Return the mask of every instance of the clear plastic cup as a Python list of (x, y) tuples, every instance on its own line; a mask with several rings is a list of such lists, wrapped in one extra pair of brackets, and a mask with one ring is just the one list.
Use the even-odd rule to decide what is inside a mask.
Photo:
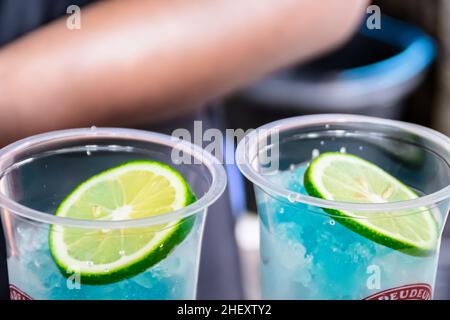
[[(265, 125), (242, 140), (237, 149), (237, 162), (242, 172), (254, 185), (260, 222), (260, 264), (263, 298), (276, 299), (431, 299), (433, 294), (442, 232), (450, 206), (450, 138), (423, 126), (362, 116), (331, 114), (290, 118)], [(419, 193), (418, 199), (394, 202), (365, 204), (330, 201), (309, 196), (303, 186), (303, 175), (309, 162), (320, 154), (333, 151), (354, 154), (376, 164)], [(401, 217), (426, 214), (431, 212), (437, 224), (435, 246), (428, 253), (419, 253), (405, 249), (395, 250), (383, 243), (374, 242), (365, 235), (352, 231), (345, 222), (359, 223), (389, 216), (389, 223), (405, 224)], [(330, 209), (350, 213), (359, 213), (346, 218), (354, 221), (345, 221), (330, 213)], [(418, 228), (409, 232), (417, 235)]]
[[(195, 299), (196, 292), (202, 232), (208, 207), (212, 205), (224, 191), (226, 184), (226, 175), (218, 160), (198, 147), (171, 137), (155, 133), (135, 130), (108, 128), (93, 128), (60, 131), (34, 136), (8, 146), (0, 151), (0, 202), (2, 223), (7, 245), (7, 260), (11, 299)], [(143, 219), (111, 221), (73, 219), (55, 216), (55, 210), (64, 198), (79, 184), (100, 172), (131, 160), (148, 160), (161, 161), (171, 166), (181, 173), (196, 195), (198, 201), (180, 210)], [(103, 232), (106, 238), (114, 236), (118, 247), (108, 248), (109, 252), (117, 250), (118, 260), (136, 251), (127, 245), (143, 238), (154, 239), (163, 233), (177, 229), (175, 245), (163, 241), (157, 242), (159, 247), (151, 251), (153, 264), (143, 267), (132, 263), (129, 270), (117, 277), (84, 283), (78, 262), (64, 271), (56, 264), (49, 245), (49, 231), (56, 226), (64, 226), (67, 235), (90, 231)], [(79, 258), (84, 267), (96, 267), (87, 255)], [(85, 241), (92, 241), (88, 248), (103, 249), (97, 237)], [(107, 274), (109, 270), (95, 270)], [(180, 155), (184, 161), (180, 164)]]

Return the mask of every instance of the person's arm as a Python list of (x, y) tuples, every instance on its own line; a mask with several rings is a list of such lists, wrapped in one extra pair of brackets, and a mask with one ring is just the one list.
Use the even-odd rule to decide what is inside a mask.
[(30, 34), (0, 50), (0, 143), (42, 131), (67, 127), (94, 125), (118, 125), (141, 124), (166, 119), (182, 113), (211, 99), (228, 93), (268, 73), (297, 61), (303, 60), (340, 43), (350, 36), (362, 17), (367, 0), (244, 0), (110, 0), (97, 3), (82, 10), (82, 30), (67, 30), (65, 19), (61, 19)]

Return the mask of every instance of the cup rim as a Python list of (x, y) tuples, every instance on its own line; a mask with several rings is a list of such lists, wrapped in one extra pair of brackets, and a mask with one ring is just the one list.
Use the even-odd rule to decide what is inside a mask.
[[(189, 206), (167, 213), (152, 217), (136, 219), (115, 221), (101, 221), (60, 217), (44, 212), (32, 209), (13, 200), (0, 191), (0, 207), (20, 217), (47, 224), (55, 224), (67, 227), (97, 229), (113, 229), (136, 228), (162, 224), (178, 220), (198, 213), (209, 207), (222, 195), (226, 188), (227, 180), (225, 171), (219, 160), (210, 153), (196, 145), (176, 137), (149, 131), (119, 128), (102, 128), (92, 127), (86, 128), (60, 130), (36, 135), (20, 140), (9, 145), (0, 150), (0, 162), (11, 155), (23, 152), (27, 148), (43, 142), (54, 142), (72, 139), (89, 137), (130, 139), (136, 141), (149, 142), (176, 148), (197, 160), (208, 169), (212, 180), (208, 191), (199, 199)], [(0, 175), (4, 173), (5, 170), (1, 170)]]
[[(326, 200), (294, 192), (271, 182), (254, 168), (249, 161), (249, 152), (250, 148), (257, 148), (259, 141), (264, 140), (275, 132), (281, 132), (287, 130), (315, 125), (333, 126), (333, 124), (354, 123), (358, 122), (362, 123), (383, 125), (397, 128), (407, 132), (418, 134), (428, 140), (432, 140), (444, 149), (450, 151), (450, 138), (443, 134), (431, 129), (415, 124), (398, 121), (366, 116), (346, 114), (324, 114), (318, 115), (298, 116), (272, 122), (262, 126), (251, 132), (241, 140), (237, 148), (236, 155), (236, 162), (242, 174), (257, 186), (261, 188), (270, 195), (275, 195), (288, 199), (288, 197), (295, 200), (292, 204), (301, 203), (316, 207), (354, 212), (364, 212), (371, 213), (382, 211), (396, 211), (413, 209), (430, 206), (450, 198), (450, 185), (447, 186), (433, 193), (415, 199), (403, 201), (383, 203), (355, 203), (339, 201)], [(446, 163), (450, 168), (450, 162)]]

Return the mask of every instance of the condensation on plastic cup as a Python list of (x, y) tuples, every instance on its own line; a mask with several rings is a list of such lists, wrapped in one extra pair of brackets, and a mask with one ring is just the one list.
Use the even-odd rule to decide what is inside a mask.
[(140, 130), (112, 128), (94, 128), (62, 130), (33, 136), (14, 143), (0, 150), (0, 177), (10, 167), (15, 164), (15, 157), (25, 152), (30, 148), (40, 145), (49, 145), (57, 143), (64, 143), (75, 142), (79, 139), (113, 139), (128, 140), (155, 144), (178, 150), (188, 155), (196, 160), (196, 164), (204, 165), (211, 176), (211, 181), (209, 189), (202, 197), (192, 204), (184, 208), (169, 213), (147, 218), (115, 221), (97, 221), (60, 217), (44, 212), (38, 211), (23, 205), (11, 199), (0, 190), (0, 207), (15, 215), (34, 221), (52, 225), (56, 224), (68, 227), (100, 229), (113, 229), (136, 228), (162, 224), (187, 217), (203, 211), (215, 202), (225, 190), (227, 181), (224, 168), (214, 156), (195, 145), (166, 135)]
[[(276, 196), (319, 208), (343, 210), (349, 212), (368, 213), (374, 213), (382, 211), (389, 212), (398, 212), (406, 210), (432, 206), (442, 201), (450, 199), (450, 184), (436, 191), (413, 200), (393, 202), (364, 204), (334, 201), (321, 199), (292, 191), (270, 181), (266, 175), (262, 173), (255, 160), (259, 155), (259, 146), (264, 144), (269, 138), (272, 133), (279, 135), (286, 131), (317, 126), (322, 126), (326, 131), (334, 126), (344, 125), (348, 123), (355, 123), (359, 125), (385, 126), (406, 133), (421, 137), (427, 142), (431, 142), (440, 149), (438, 155), (443, 159), (450, 171), (450, 138), (433, 130), (419, 125), (396, 121), (364, 116), (340, 114), (328, 114), (322, 115), (300, 116), (277, 121), (267, 124), (248, 134), (238, 145), (236, 155), (236, 162), (244, 176), (257, 186), (272, 196)], [(337, 132), (336, 136), (345, 135), (345, 132)], [(309, 133), (311, 138), (316, 133)], [(377, 132), (371, 133), (376, 136)]]

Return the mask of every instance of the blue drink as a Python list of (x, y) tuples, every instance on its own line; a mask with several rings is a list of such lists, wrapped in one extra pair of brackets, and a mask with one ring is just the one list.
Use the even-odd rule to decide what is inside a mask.
[[(48, 230), (44, 228), (38, 229), (22, 225), (17, 227), (15, 234), (17, 246), (16, 255), (8, 257), (8, 269), (10, 286), (13, 297), (20, 299), (20, 295), (25, 294), (32, 299), (47, 300), (140, 300), (195, 299), (197, 285), (198, 253), (201, 234), (201, 226), (196, 226), (188, 237), (164, 260), (140, 274), (128, 279), (109, 284), (99, 285), (90, 285), (81, 283), (77, 283), (76, 273), (72, 278), (67, 278), (62, 275), (50, 254), (48, 243)], [(199, 218), (198, 225), (203, 222)]]
[[(352, 231), (338, 223), (323, 211), (312, 212), (308, 205), (299, 203), (291, 205), (283, 203), (265, 195), (263, 191), (257, 191), (258, 208), (261, 219), (261, 255), (262, 293), (264, 297), (271, 299), (351, 299), (368, 297), (384, 288), (396, 288), (408, 284), (423, 283), (434, 287), (435, 275), (438, 256), (422, 257), (411, 256), (378, 244)], [(292, 171), (286, 171), (269, 178), (274, 183), (282, 185), (287, 189), (307, 195), (302, 183), (306, 166), (302, 166)], [(431, 298), (430, 293), (427, 289), (418, 298)], [(377, 281), (377, 273), (381, 274), (379, 288)]]
[[(261, 143), (262, 135), (252, 134), (238, 147), (238, 160), (242, 172), (254, 182), (260, 223), (260, 266), (262, 282), (262, 297), (269, 299), (417, 299), (424, 300), (432, 298), (439, 253), (440, 239), (437, 239), (434, 250), (426, 255), (420, 256), (402, 252), (371, 240), (343, 225), (323, 208), (358, 212), (363, 219), (375, 219), (384, 212), (394, 215), (398, 213), (421, 214), (427, 210), (433, 214), (438, 225), (440, 235), (450, 207), (450, 142), (448, 138), (425, 128), (393, 121), (354, 116), (333, 115), (301, 117), (284, 120), (262, 127), (267, 132), (277, 131), (275, 138), (271, 138), (269, 143)], [(376, 164), (418, 192), (422, 196), (415, 200), (377, 204), (343, 203), (315, 198), (308, 195), (303, 184), (305, 172), (310, 161), (322, 153), (339, 151), (355, 154)], [(267, 149), (271, 151), (267, 157)]]
[[(0, 203), (4, 233), (7, 241), (8, 255), (7, 259), (11, 298), (16, 299), (58, 300), (111, 299), (115, 300), (184, 299), (195, 299), (196, 295), (200, 248), (205, 215), (207, 208), (223, 191), (225, 184), (225, 173), (214, 158), (197, 147), (177, 141), (165, 136), (142, 131), (115, 129), (81, 129), (59, 132), (33, 137), (6, 148), (0, 152)], [(183, 175), (198, 199), (194, 205), (171, 213), (136, 220), (108, 221), (71, 220), (53, 215), (59, 205), (73, 189), (91, 177), (108, 169), (129, 161), (146, 159), (163, 162), (175, 168)], [(117, 255), (124, 256), (128, 245), (137, 238), (148, 236), (150, 230), (171, 230), (182, 223), (172, 225), (178, 221), (191, 221), (192, 226), (186, 236), (156, 263), (137, 273), (107, 282), (95, 284), (83, 280), (75, 265), (72, 270), (61, 270), (56, 263), (49, 245), (49, 236), (51, 227), (61, 225), (75, 232), (91, 230), (104, 232), (105, 236), (120, 234), (117, 238)], [(171, 156), (174, 147), (202, 160), (195, 163), (175, 164)], [(166, 243), (162, 241), (160, 247), (161, 251)]]

